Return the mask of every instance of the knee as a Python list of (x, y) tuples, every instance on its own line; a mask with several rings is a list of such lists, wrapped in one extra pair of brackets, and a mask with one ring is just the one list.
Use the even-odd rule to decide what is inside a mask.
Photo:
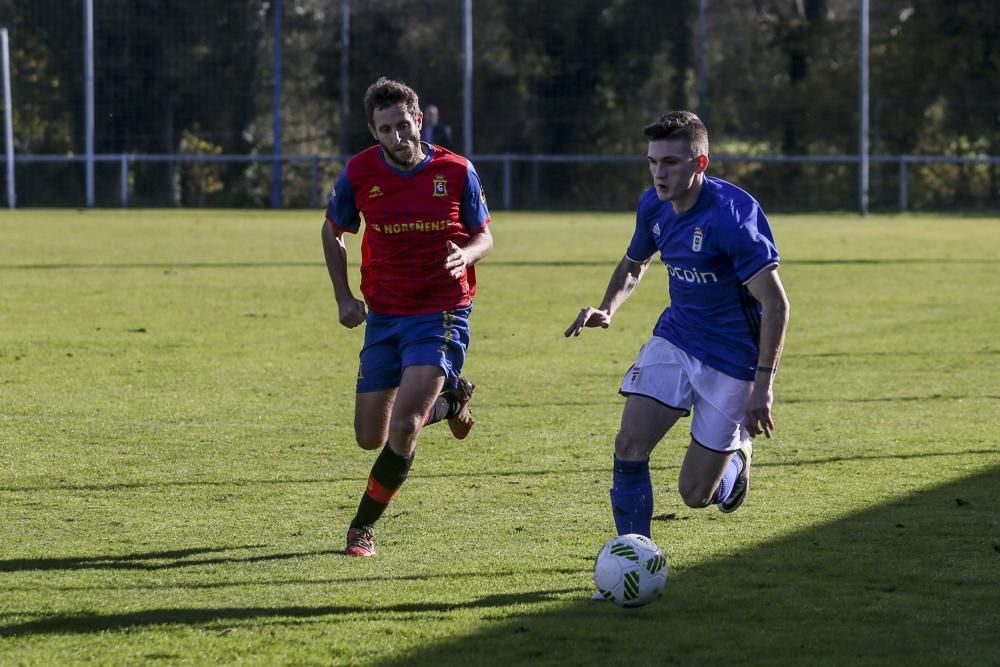
[(619, 459), (626, 460), (638, 460), (648, 456), (653, 448), (649, 443), (638, 437), (632, 432), (623, 429), (618, 432), (615, 441), (615, 454)]
[(364, 450), (373, 450), (384, 446), (385, 440), (381, 438), (374, 438), (367, 434), (360, 432), (356, 432), (356, 441), (359, 447)]
[(365, 450), (373, 450), (381, 447), (385, 444), (387, 435), (384, 428), (373, 428), (358, 419), (355, 423), (355, 435), (356, 441), (359, 447)]
[(413, 441), (423, 425), (423, 421), (418, 415), (411, 418), (399, 419), (394, 419), (389, 428), (389, 440), (395, 443), (401, 443)]
[(687, 506), (691, 508), (704, 508), (711, 504), (711, 501), (714, 494), (714, 490), (706, 488), (703, 484), (688, 482), (681, 480), (678, 487), (680, 495)]

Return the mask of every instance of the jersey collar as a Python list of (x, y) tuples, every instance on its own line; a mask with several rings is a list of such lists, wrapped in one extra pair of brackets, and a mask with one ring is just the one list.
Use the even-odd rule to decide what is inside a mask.
[(384, 166), (395, 174), (406, 177), (415, 175), (424, 169), (432, 159), (434, 151), (432, 146), (426, 142), (421, 142), (425, 157), (421, 162), (413, 168), (409, 170), (402, 170), (393, 166), (386, 160), (384, 150), (380, 145), (379, 147), (379, 154)]

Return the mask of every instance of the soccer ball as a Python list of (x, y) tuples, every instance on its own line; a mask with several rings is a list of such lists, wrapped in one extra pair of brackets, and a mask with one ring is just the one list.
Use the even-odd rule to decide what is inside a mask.
[(636, 607), (644, 605), (660, 597), (668, 576), (667, 561), (661, 550), (651, 539), (639, 534), (625, 534), (608, 541), (599, 552), (595, 560), (594, 581), (600, 593), (607, 599), (622, 607)]

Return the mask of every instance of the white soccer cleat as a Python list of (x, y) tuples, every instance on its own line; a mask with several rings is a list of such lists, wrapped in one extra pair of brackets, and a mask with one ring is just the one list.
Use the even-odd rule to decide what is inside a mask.
[(721, 512), (726, 513), (730, 513), (736, 511), (744, 502), (748, 494), (750, 485), (750, 473), (753, 449), (752, 442), (748, 437), (743, 443), (740, 449), (735, 454), (741, 457), (744, 463), (742, 470), (735, 483), (732, 491), (727, 499), (718, 505)]

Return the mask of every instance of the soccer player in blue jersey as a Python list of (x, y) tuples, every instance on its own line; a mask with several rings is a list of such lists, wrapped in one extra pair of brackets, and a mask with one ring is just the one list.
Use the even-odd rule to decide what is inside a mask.
[(679, 419), (691, 415), (691, 439), (681, 468), (678, 489), (685, 503), (694, 509), (716, 504), (723, 513), (733, 512), (743, 504), (749, 491), (753, 435), (771, 436), (775, 426), (772, 415), (773, 385), (783, 346), (790, 307), (778, 272), (780, 259), (769, 224), (757, 200), (738, 187), (705, 173), (709, 163), (708, 130), (694, 113), (671, 110), (644, 129), (653, 184), (638, 202), (635, 230), (626, 253), (613, 273), (600, 307), (584, 307), (564, 335), (577, 336), (587, 327), (609, 328), (614, 315), (637, 286), (657, 251), (669, 275), (669, 303), (621, 384), (619, 392), (627, 398), (615, 444), (611, 505), (617, 532), (649, 535), (654, 501), (649, 469), (650, 453)]

